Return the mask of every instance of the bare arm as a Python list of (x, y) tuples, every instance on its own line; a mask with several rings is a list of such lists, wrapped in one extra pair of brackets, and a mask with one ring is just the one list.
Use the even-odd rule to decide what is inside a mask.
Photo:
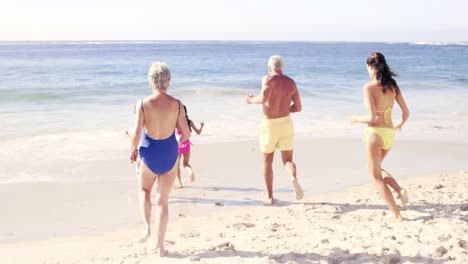
[(182, 134), (179, 140), (179, 144), (187, 140), (191, 137), (191, 133), (189, 127), (189, 125), (185, 116), (185, 110), (184, 110), (182, 102), (180, 102), (179, 107), (179, 114), (177, 122), (177, 129), (182, 132)]
[(190, 125), (193, 130), (199, 135), (200, 135), (202, 131), (204, 126), (204, 122), (202, 121), (200, 124), (200, 129), (197, 128), (193, 121), (190, 121)]
[(253, 95), (248, 95), (246, 98), (246, 103), (251, 104), (263, 104), (263, 103), (268, 95), (267, 86), (267, 82), (266, 82), (268, 77), (266, 76), (265, 76), (262, 81), (262, 87), (260, 92), (258, 96), (254, 97)]
[(138, 145), (140, 140), (144, 122), (144, 115), (142, 109), (142, 101), (140, 100), (136, 103), (135, 110), (135, 122), (133, 132), (131, 138), (131, 152), (130, 159), (132, 163), (136, 161), (138, 154)]
[(409, 116), (409, 110), (407, 106), (403, 96), (401, 90), (400, 90), (395, 99), (400, 107), (402, 111), (402, 118), (397, 124), (395, 127), (396, 132), (397, 131), (400, 131), (404, 123), (408, 120)]
[(376, 111), (375, 103), (370, 93), (370, 89), (369, 85), (365, 85), (363, 88), (364, 99), (367, 112), (367, 116), (352, 116), (352, 123), (359, 123), (357, 122), (371, 124), (376, 122), (377, 118)]
[(299, 93), (297, 88), (294, 82), (293, 81), (294, 87), (294, 93), (292, 99), (293, 103), (290, 108), (290, 113), (300, 112), (302, 109), (302, 105)]

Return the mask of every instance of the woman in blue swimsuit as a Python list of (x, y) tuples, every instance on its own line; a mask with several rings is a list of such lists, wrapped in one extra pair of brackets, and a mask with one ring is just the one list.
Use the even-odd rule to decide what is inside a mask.
[(151, 192), (153, 185), (157, 180), (157, 204), (159, 212), (159, 218), (156, 248), (161, 256), (165, 256), (167, 252), (164, 248), (164, 240), (168, 219), (168, 197), (173, 185), (176, 176), (178, 155), (178, 143), (175, 137), (175, 128), (182, 132), (180, 142), (190, 139), (190, 133), (182, 103), (166, 93), (170, 83), (171, 75), (168, 66), (160, 61), (151, 65), (148, 74), (148, 78), (153, 94), (136, 102), (136, 120), (133, 133), (130, 159), (132, 163), (139, 160), (140, 165), (138, 177), (140, 185), (140, 204), (145, 226), (145, 230), (139, 241), (144, 242), (151, 236)]

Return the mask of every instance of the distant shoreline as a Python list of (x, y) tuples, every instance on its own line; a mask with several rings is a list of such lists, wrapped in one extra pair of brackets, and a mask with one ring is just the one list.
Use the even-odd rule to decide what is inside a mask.
[(373, 43), (378, 44), (399, 44), (422, 45), (435, 45), (439, 46), (452, 45), (468, 45), (468, 41), (428, 41), (430, 42), (422, 41), (346, 41), (310, 40), (0, 40), (0, 44), (46, 44), (74, 44), (72, 43), (81, 44), (95, 44), (99, 43), (104, 44), (153, 44), (162, 43), (166, 44), (175, 43), (248, 43), (299, 43), (338, 44), (346, 43), (359, 44), (369, 44)]

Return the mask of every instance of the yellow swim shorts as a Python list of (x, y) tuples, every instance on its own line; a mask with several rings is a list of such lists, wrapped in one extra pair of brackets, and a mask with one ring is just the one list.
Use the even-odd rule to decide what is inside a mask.
[(282, 118), (268, 119), (264, 118), (261, 123), (259, 130), (259, 139), (261, 151), (265, 153), (269, 153), (274, 152), (275, 149), (279, 149), (283, 151), (292, 150), (294, 143), (294, 130), (292, 121), (290, 117), (291, 116), (281, 117)]

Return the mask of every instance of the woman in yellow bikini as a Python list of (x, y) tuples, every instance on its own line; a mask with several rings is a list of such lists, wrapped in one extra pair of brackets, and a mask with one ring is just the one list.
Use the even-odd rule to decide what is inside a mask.
[[(393, 77), (398, 76), (390, 68), (387, 64), (385, 58), (381, 53), (372, 52), (367, 59), (367, 68), (371, 81), (363, 87), (364, 99), (367, 111), (367, 115), (363, 116), (352, 116), (352, 123), (366, 123), (368, 126), (365, 131), (365, 136), (368, 167), (369, 171), (372, 176), (375, 186), (394, 215), (396, 221), (401, 221), (402, 217), (391, 192), (388, 185), (398, 194), (397, 198), (401, 200), (403, 206), (408, 203), (408, 194), (406, 190), (399, 186), (395, 179), (386, 171), (381, 168), (381, 163), (389, 151), (394, 141), (394, 133), (400, 131), (403, 125), (407, 120), (409, 116), (409, 111), (407, 107), (401, 91), (397, 83)], [(394, 126), (392, 120), (392, 110), (395, 100), (402, 110), (402, 119)]]

